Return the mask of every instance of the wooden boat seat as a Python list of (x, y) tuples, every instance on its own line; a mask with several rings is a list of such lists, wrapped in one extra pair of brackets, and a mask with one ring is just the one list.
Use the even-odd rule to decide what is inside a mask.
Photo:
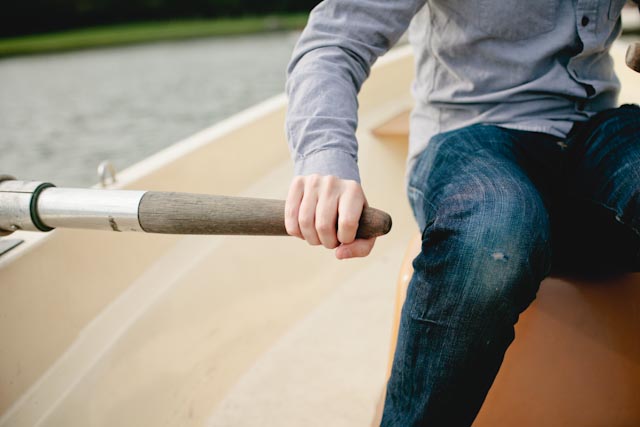
[(373, 135), (381, 139), (407, 143), (409, 134), (409, 121), (411, 110), (408, 109), (392, 117), (376, 127), (372, 131)]
[[(640, 274), (628, 274), (605, 282), (578, 280), (556, 277), (548, 278), (542, 283), (537, 298), (521, 316), (516, 326), (516, 339), (507, 352), (501, 369), (473, 427), (498, 426), (606, 426), (610, 427), (640, 425)], [(420, 249), (420, 235), (411, 241), (401, 268), (398, 284), (391, 356), (395, 350), (400, 310), (412, 272), (412, 261)]]

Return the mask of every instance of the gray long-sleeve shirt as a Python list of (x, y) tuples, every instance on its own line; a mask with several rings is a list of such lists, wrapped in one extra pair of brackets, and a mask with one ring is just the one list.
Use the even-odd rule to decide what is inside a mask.
[(313, 10), (308, 23), (294, 51), (288, 70), (287, 90), (289, 101), (286, 128), (297, 175), (320, 174), (358, 180), (356, 128), (357, 124), (357, 94), (375, 60), (389, 49), (410, 25), (410, 41), (414, 49), (417, 71), (413, 87), (415, 102), (410, 128), (409, 167), (434, 134), (478, 123), (490, 123), (510, 128), (548, 133), (563, 138), (575, 122), (583, 121), (597, 112), (616, 105), (619, 83), (614, 73), (609, 47), (620, 32), (620, 12), (626, 0), (325, 0)]

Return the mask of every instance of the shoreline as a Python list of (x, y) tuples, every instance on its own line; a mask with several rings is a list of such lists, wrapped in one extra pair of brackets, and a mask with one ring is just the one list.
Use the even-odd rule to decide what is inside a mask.
[(60, 32), (31, 35), (0, 39), (0, 59), (11, 57), (97, 48), (167, 41), (223, 36), (230, 36), (302, 29), (306, 23), (308, 14), (285, 14), (256, 17), (224, 18), (191, 20), (157, 21), (142, 22), (69, 30)]

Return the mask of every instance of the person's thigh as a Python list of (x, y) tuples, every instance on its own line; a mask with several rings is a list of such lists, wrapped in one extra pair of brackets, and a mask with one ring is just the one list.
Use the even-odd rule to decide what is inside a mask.
[[(422, 255), (439, 263), (452, 264), (452, 269), (445, 273), (454, 278), (461, 269), (467, 284), (472, 267), (489, 268), (492, 274), (509, 276), (501, 265), (513, 267), (512, 272), (524, 268), (546, 273), (551, 264), (550, 220), (545, 199), (545, 190), (554, 179), (550, 169), (559, 165), (554, 158), (560, 158), (562, 153), (553, 137), (547, 135), (514, 131), (487, 125), (476, 125), (435, 136), (413, 169), (408, 188), (410, 201), (422, 233)], [(436, 249), (442, 244), (464, 250), (438, 253), (427, 249)], [(464, 257), (461, 263), (454, 261), (455, 254)], [(473, 261), (473, 266), (464, 264)], [(425, 273), (418, 269), (417, 274)]]
[[(578, 125), (568, 139), (566, 176), (569, 205), (565, 204), (561, 223), (564, 229), (556, 233), (566, 260), (573, 264), (573, 269), (584, 268), (603, 270), (640, 270), (640, 107), (631, 105), (624, 106), (600, 113), (584, 124)], [(573, 259), (566, 254), (574, 254)]]
[(534, 298), (540, 282), (548, 272), (551, 263), (549, 217), (536, 180), (531, 178), (536, 161), (536, 155), (527, 155), (530, 149), (558, 154), (560, 150), (550, 136), (510, 131), (493, 126), (477, 125), (435, 136), (413, 169), (408, 193), (422, 233), (422, 250), (414, 261), (414, 272), (403, 308), (397, 347), (386, 397), (383, 426), (434, 425), (470, 425), (480, 407), (500, 365), (505, 351), (513, 339), (513, 327), (519, 315)]

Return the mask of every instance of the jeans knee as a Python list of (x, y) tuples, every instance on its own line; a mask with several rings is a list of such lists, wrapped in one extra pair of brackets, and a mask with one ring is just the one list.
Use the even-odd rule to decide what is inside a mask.
[[(443, 244), (450, 247), (454, 254), (464, 260), (465, 264), (473, 264), (480, 270), (492, 270), (497, 268), (496, 262), (508, 267), (519, 268), (530, 263), (532, 258), (538, 254), (547, 254), (550, 249), (550, 221), (546, 207), (537, 191), (528, 183), (523, 183), (516, 180), (504, 179), (500, 182), (489, 182), (482, 185), (457, 189), (441, 200), (437, 207), (432, 205), (434, 211), (430, 227), (425, 229), (423, 235), (423, 249), (436, 245)], [(452, 239), (447, 243), (442, 240)]]
[[(435, 221), (424, 230), (421, 254), (414, 260), (415, 275), (412, 284), (412, 318), (439, 322), (454, 319), (463, 322), (492, 317), (508, 318), (515, 322), (519, 313), (525, 309), (534, 298), (540, 282), (549, 271), (551, 262), (550, 255), (548, 216), (542, 205), (535, 208), (524, 204), (516, 197), (509, 200), (486, 204), (469, 204), (470, 212), (449, 206), (441, 207), (436, 214)], [(503, 215), (496, 215), (497, 208)]]
[(467, 247), (458, 252), (454, 248), (447, 256), (452, 262), (433, 260), (434, 255), (421, 252), (413, 263), (416, 268), (411, 286), (414, 293), (412, 300), (411, 317), (420, 320), (439, 323), (466, 325), (471, 325), (478, 320), (487, 321), (491, 318), (508, 319), (514, 324), (517, 317), (534, 299), (541, 279), (534, 272), (526, 260), (531, 254), (496, 251), (484, 251), (475, 255)]

